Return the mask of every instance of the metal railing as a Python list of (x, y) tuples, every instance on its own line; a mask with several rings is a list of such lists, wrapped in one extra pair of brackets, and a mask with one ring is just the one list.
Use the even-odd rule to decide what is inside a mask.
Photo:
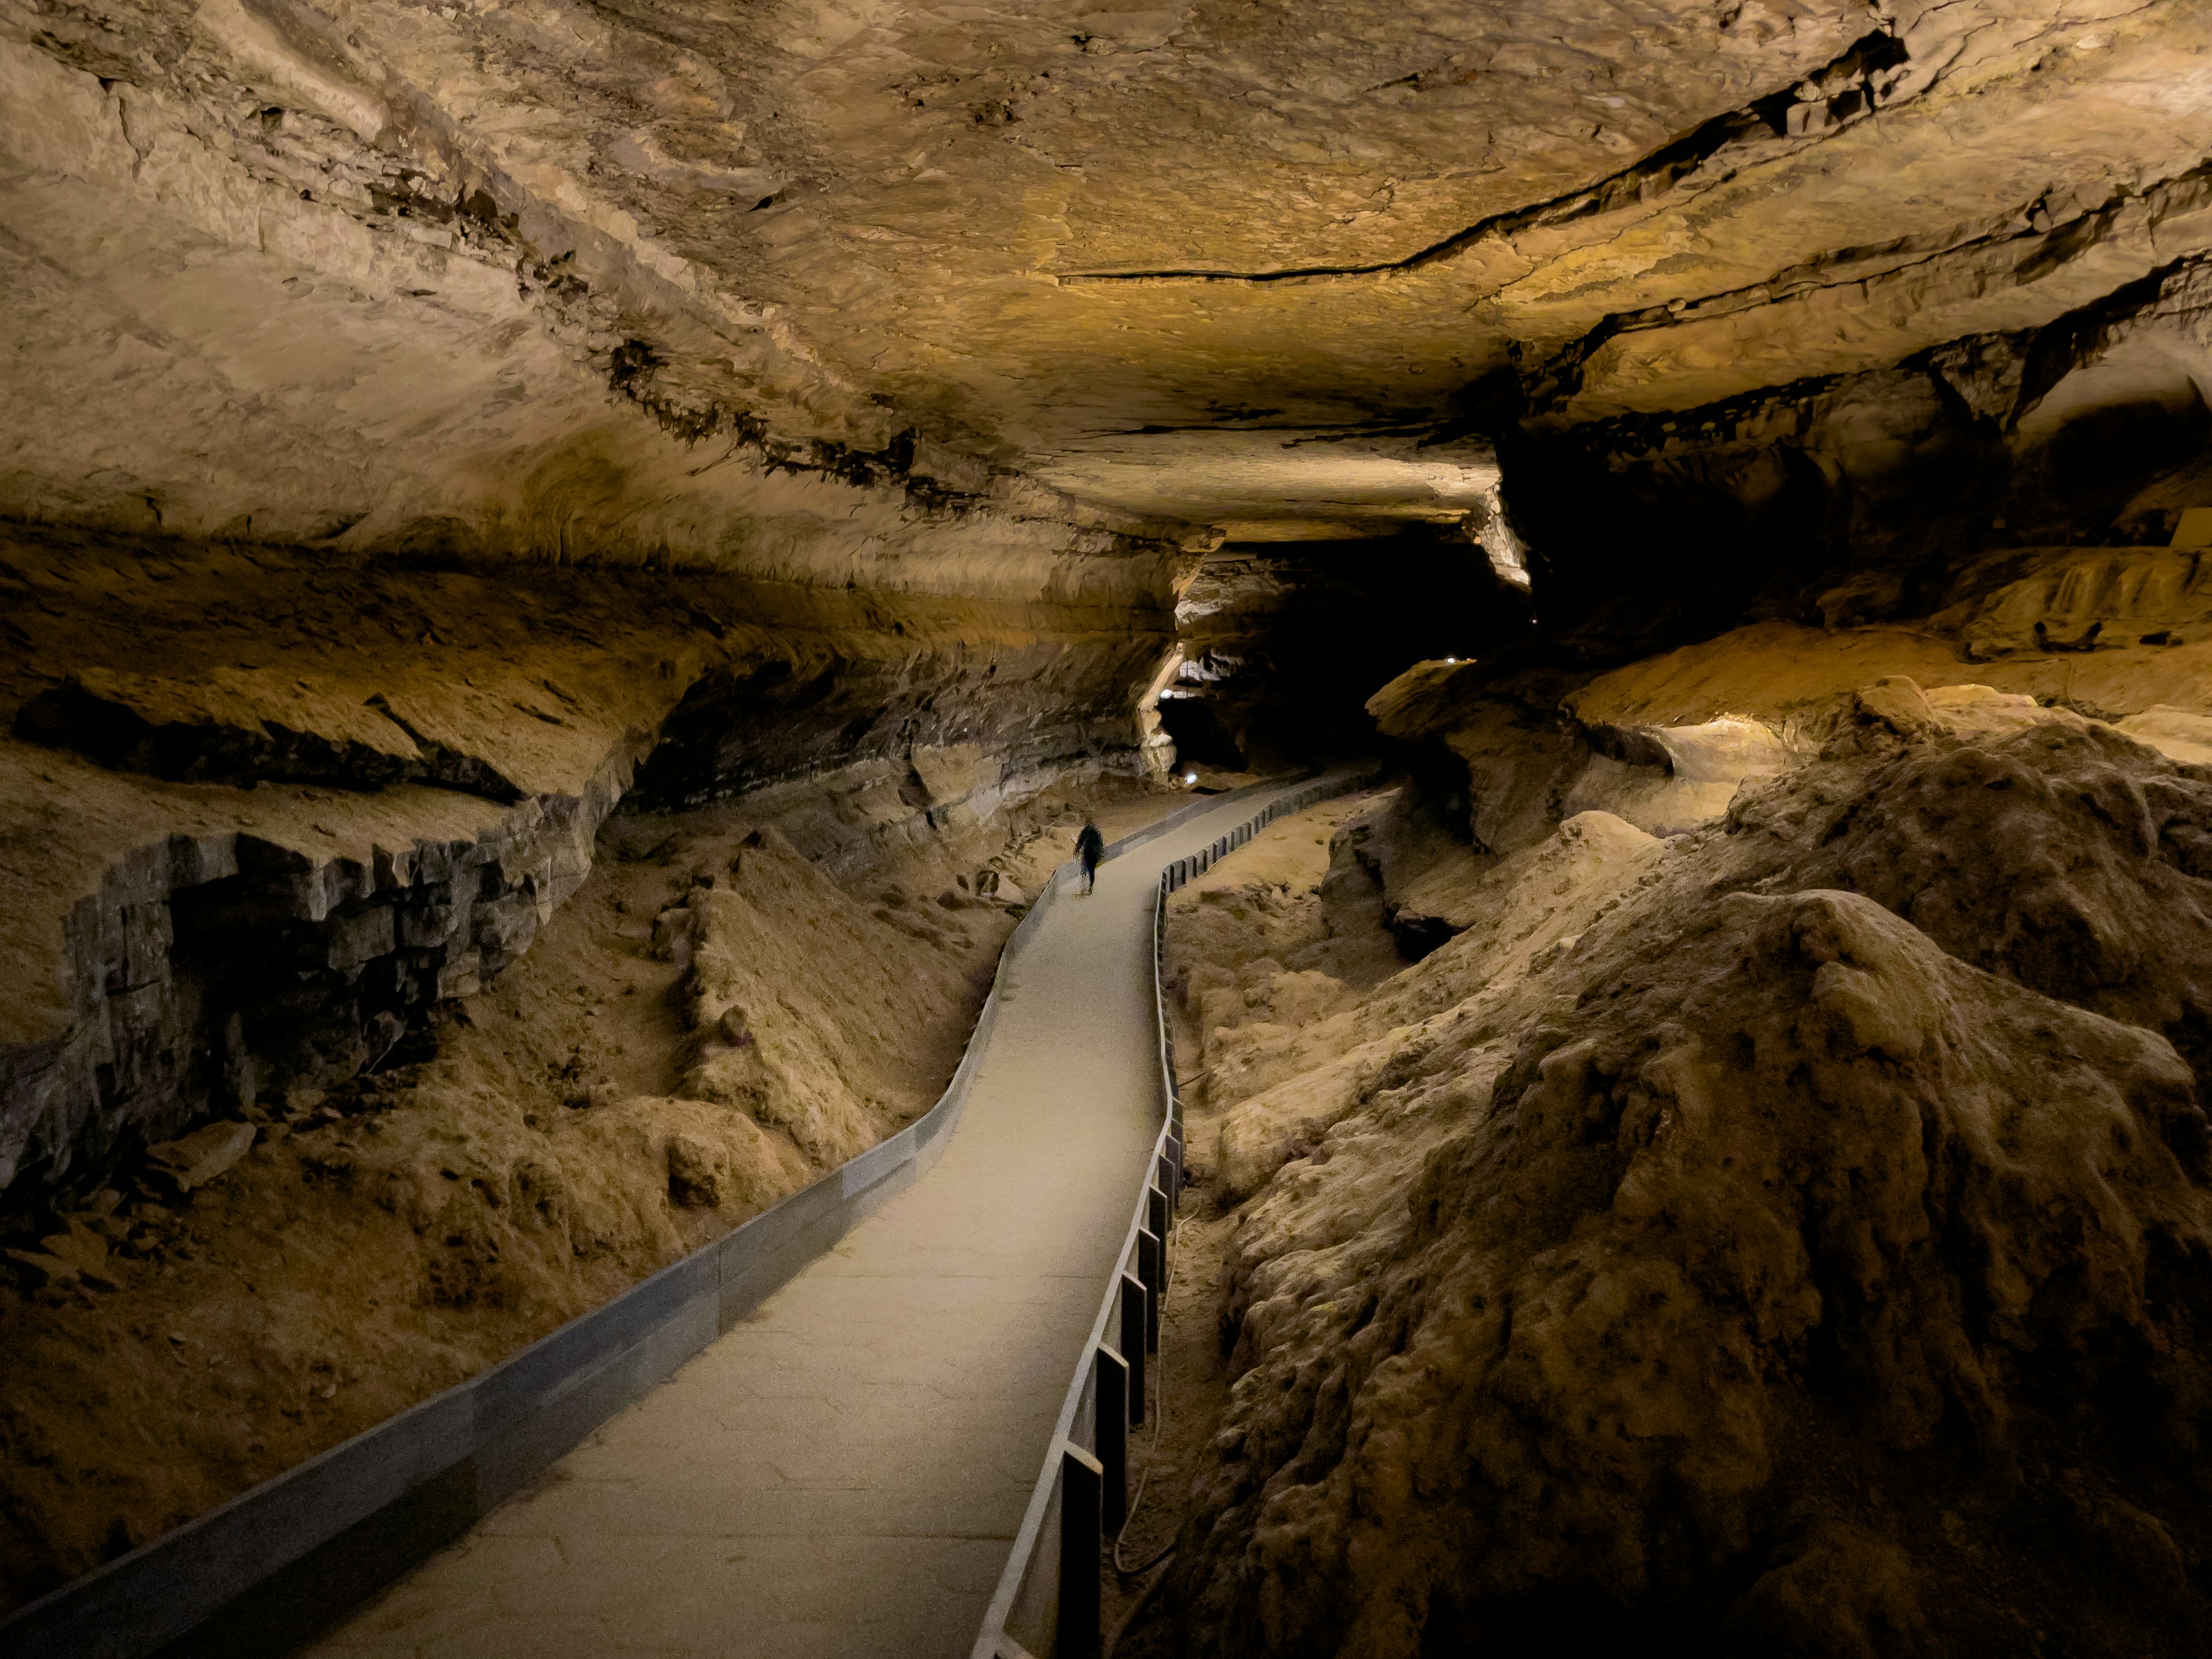
[[(414, 1406), (0, 1620), (0, 1656), (35, 1655), (40, 1659), (142, 1659), (286, 1651), (448, 1543), (540, 1475), (605, 1420), (659, 1383), (929, 1166), (957, 1125), (998, 1016), (1009, 973), (1051, 910), (1061, 884), (1057, 872), (1008, 941), (957, 1072), (937, 1103), (916, 1121), (719, 1238), (471, 1379)], [(1237, 796), (1194, 802), (1105, 849), (1118, 857)]]
[(1184, 1125), (1165, 995), (1165, 905), (1168, 896), (1236, 850), (1274, 820), (1362, 785), (1364, 774), (1333, 775), (1284, 793), (1198, 854), (1172, 861), (1161, 871), (1153, 903), (1152, 959), (1162, 1122), (1139, 1186), (1132, 1218), (1066, 1397), (1032, 1497), (971, 1653), (971, 1659), (1099, 1659), (1107, 1547), (1123, 1528), (1129, 1512), (1129, 1433), (1147, 1419), (1148, 1371), (1155, 1370), (1167, 1281), (1170, 1225), (1182, 1196)]

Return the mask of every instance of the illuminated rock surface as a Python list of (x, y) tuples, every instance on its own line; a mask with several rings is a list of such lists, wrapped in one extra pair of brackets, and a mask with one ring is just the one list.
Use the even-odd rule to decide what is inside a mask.
[(1339, 980), (1313, 1018), (1284, 1025), (1209, 988), (1250, 975), (1278, 1005), (1294, 991), (1297, 927), (1225, 937), (1205, 902), (1256, 902), (1231, 872), (1174, 929), (1206, 1054), (1219, 1141), (1206, 1165), (1236, 1212), (1222, 1259), (1224, 1342), (1232, 1387), (1194, 1477), (1172, 1588), (1183, 1631), (1146, 1651), (1415, 1654), (1447, 1644), (1566, 1644), (1636, 1631), (1666, 1650), (1871, 1654), (1990, 1650), (2031, 1630), (2075, 1653), (2185, 1652), (2203, 1632), (2204, 1273), (2212, 1227), (2212, 1141), (2195, 1084), (2203, 1060), (2197, 963), (2208, 896), (2195, 848), (2209, 786), (2108, 728), (2077, 719), (1984, 738), (1854, 724), (1805, 769), (1745, 790), (1725, 820), (1665, 845), (1601, 812), (1571, 817), (1547, 841), (1462, 875), (1450, 940), (1364, 994)]
[[(1248, 1217), (1224, 1271), (1248, 1397), (1165, 1594), (1192, 1646), (1410, 1654), (1577, 1599), (1756, 1651), (2064, 1646), (2002, 1573), (1961, 1601), (1965, 1552), (2121, 1562), (2141, 1608), (2085, 1589), (2083, 1650), (2186, 1650), (2206, 1540), (2146, 1468), (2191, 1467), (2203, 1170), (2190, 1140), (2204, 1036), (2202, 766), (2212, 763), (2212, 18), (2192, 0), (1571, 0), (1063, 6), (532, 0), (0, 0), (0, 1229), (54, 1353), (105, 1292), (67, 1255), (167, 1236), (131, 1218), (225, 1136), (374, 1079), (519, 985), (579, 894), (650, 857), (628, 826), (734, 811), (789, 844), (789, 902), (817, 918), (862, 902), (860, 957), (967, 963), (962, 912), (1035, 890), (1019, 848), (1057, 816), (1313, 761), (1373, 749), (1404, 772), (1393, 803), (1344, 831), (1326, 902), (1330, 949), (1292, 963), (1249, 916), (1215, 940), (1219, 1194)], [(578, 1309), (893, 1127), (921, 1073), (872, 1076), (867, 1014), (793, 969), (808, 1064), (786, 1059), (746, 961), (785, 949), (715, 888), (623, 946), (696, 982), (616, 1109), (641, 1102), (602, 1279), (553, 1278), (533, 1318)], [(366, 1407), (138, 1498), (0, 1504), (21, 1594), (369, 1420)], [(1957, 1492), (1902, 1522), (1905, 1447)], [(455, 1375), (511, 1346), (529, 1321), (453, 1335)], [(892, 1023), (940, 1034), (969, 1004), (949, 982)], [(1427, 1381), (1407, 1382), (1371, 1331), (1437, 1345)], [(1995, 1469), (2044, 1507), (1998, 1516)], [(33, 1412), (5, 1444), (44, 1469)], [(169, 1365), (154, 1315), (127, 1340)]]

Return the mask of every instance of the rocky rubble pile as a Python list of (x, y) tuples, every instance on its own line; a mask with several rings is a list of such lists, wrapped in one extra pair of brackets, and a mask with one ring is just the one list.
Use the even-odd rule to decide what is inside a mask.
[[(1224, 1116), (1219, 1169), (1247, 1191), (1224, 1276), (1224, 1332), (1237, 1376), (1173, 1581), (1191, 1652), (1396, 1656), (1624, 1638), (1669, 1650), (1773, 1655), (2192, 1652), (2212, 1631), (2204, 1438), (2212, 1414), (2212, 1140), (2200, 1102), (2203, 935), (2212, 900), (2197, 849), (2212, 783), (2103, 725), (2063, 714), (1961, 735), (1893, 687), (1850, 703), (1818, 761), (1742, 791), (1727, 820), (1662, 843), (1595, 812), (1462, 882), (1463, 930), (1353, 1007), (1302, 1030), (1244, 1038), (1254, 1089)], [(1595, 834), (1613, 849), (1601, 880), (1569, 878)]]

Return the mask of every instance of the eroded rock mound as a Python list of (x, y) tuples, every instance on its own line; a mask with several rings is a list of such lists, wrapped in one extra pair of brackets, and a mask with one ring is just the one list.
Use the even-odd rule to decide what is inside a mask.
[[(2212, 1400), (2212, 1187), (2196, 1073), (2163, 1032), (2191, 1043), (2204, 892), (2186, 854), (2204, 785), (2107, 730), (2058, 720), (1978, 744), (1942, 736), (1884, 758), (1837, 758), (1744, 797), (1731, 823), (1680, 842), (1563, 948), (1508, 977), (1472, 960), (1452, 989), (1467, 1000), (1395, 1031), (1377, 1081), (1264, 1186), (1243, 1213), (1224, 1281), (1239, 1376), (1176, 1570), (1191, 1651), (1372, 1656), (1522, 1650), (1607, 1637), (1701, 1653), (1865, 1655), (2017, 1651), (2111, 1655), (2197, 1651), (2212, 1628), (2204, 1589), (2203, 1433)], [(1449, 982), (1466, 939), (1394, 981)]]
[(1731, 822), (1750, 839), (1749, 857), (1777, 836), (1794, 848), (1785, 876), (1765, 878), (1770, 885), (1847, 887), (1905, 917), (1954, 956), (2066, 1001), (2165, 1033), (2202, 1075), (2212, 1055), (2212, 783), (2191, 775), (2110, 727), (2077, 719), (2039, 722), (1990, 743), (1915, 747), (1874, 772), (1863, 790), (1835, 799), (1850, 771), (1818, 768), (1784, 787), (1742, 800)]

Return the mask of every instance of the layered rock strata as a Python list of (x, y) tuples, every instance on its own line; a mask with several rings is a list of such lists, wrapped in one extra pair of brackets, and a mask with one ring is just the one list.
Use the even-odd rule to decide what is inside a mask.
[(862, 860), (912, 823), (986, 816), (1076, 760), (1133, 762), (1132, 703), (1165, 648), (1169, 617), (1132, 604), (917, 599), (906, 605), (726, 578), (544, 573), (528, 577), (249, 549), (136, 544), (21, 531), (7, 545), (12, 653), (0, 678), (15, 735), (0, 746), (13, 822), (4, 839), (9, 998), (0, 1109), (0, 1170), (15, 1204), (60, 1182), (80, 1186), (131, 1147), (179, 1133), (200, 1111), (349, 1075), (391, 1048), (416, 1010), (479, 988), (523, 951), (587, 870), (599, 824), (642, 772), (648, 799), (692, 800), (835, 773), (822, 839)]
[[(604, 194), (602, 179), (652, 177), (664, 149), (647, 128), (599, 129), (637, 90), (683, 118), (728, 107), (721, 75), (705, 59), (620, 24), (501, 17), (490, 31), (515, 58), (497, 68), (438, 15), (264, 4), (104, 10), (35, 3), (0, 15), (0, 189), (15, 240), (8, 270), (17, 325), (1, 499), (12, 514), (116, 530), (536, 559), (689, 562), (776, 577), (960, 588), (986, 568), (1047, 567), (1108, 543), (1115, 520), (994, 472), (981, 457), (920, 434), (796, 337), (775, 306), (676, 247), (646, 216)], [(597, 84), (612, 100), (547, 124), (548, 61), (573, 47), (602, 61), (565, 85)], [(733, 202), (721, 168), (665, 165), (705, 228)], [(604, 174), (593, 155), (605, 138), (629, 162)], [(772, 197), (782, 185), (746, 173), (738, 188)]]
[[(2196, 371), (2212, 325), (2206, 264), (2181, 240), (2132, 282), (2030, 328), (1955, 336), (1897, 360), (1741, 392), (1720, 402), (1572, 422), (1537, 396), (1506, 453), (1516, 513), (1537, 546), (1534, 572), (1548, 622), (1592, 661), (1640, 654), (1736, 622), (1747, 609), (1828, 628), (1868, 625), (1942, 611), (2015, 571), (2048, 564), (2056, 546), (2163, 546), (2212, 489), (2203, 456), (2212, 419)], [(2080, 629), (2052, 633), (2054, 645), (2082, 643)]]
[(1502, 853), (1534, 843), (1570, 811), (1601, 806), (1659, 834), (1715, 820), (1744, 780), (1778, 775), (1816, 753), (1859, 687), (1893, 675), (1949, 702), (1941, 712), (1953, 727), (1998, 718), (1988, 693), (2125, 725), (2174, 759), (2197, 760), (2196, 725), (2212, 702), (2212, 610), (2197, 591), (2203, 550), (2165, 547), (2043, 547), (1994, 553), (1948, 573), (1932, 612), (1839, 628), (1771, 617), (1601, 672), (1577, 664), (1571, 642), (1557, 639), (1486, 662), (1422, 664), (1382, 689), (1369, 704), (1380, 731), (1423, 779), (1435, 804), (1480, 848)]
[[(1028, 5), (969, 18), (900, 3), (861, 14), (803, 0), (742, 15), (678, 5), (643, 13), (242, 0), (21, 1), (0, 15), (1, 138), (18, 350), (10, 361), (6, 501), (14, 510), (105, 526), (550, 555), (677, 553), (776, 574), (879, 563), (824, 526), (848, 518), (902, 546), (908, 493), (964, 501), (990, 520), (995, 557), (1028, 558), (1154, 513), (1188, 520), (1370, 518), (1362, 491), (1285, 485), (1254, 432), (1417, 440), (1510, 435), (1486, 387), (1516, 385), (1543, 422), (1651, 417), (2043, 328), (2206, 248), (2204, 21), (2189, 4), (2005, 3), (1645, 5), (1620, 19), (1493, 3), (1404, 16), (1365, 0), (1288, 10), (1211, 3), (1070, 17)], [(959, 563), (972, 549), (937, 540), (923, 556)]]

